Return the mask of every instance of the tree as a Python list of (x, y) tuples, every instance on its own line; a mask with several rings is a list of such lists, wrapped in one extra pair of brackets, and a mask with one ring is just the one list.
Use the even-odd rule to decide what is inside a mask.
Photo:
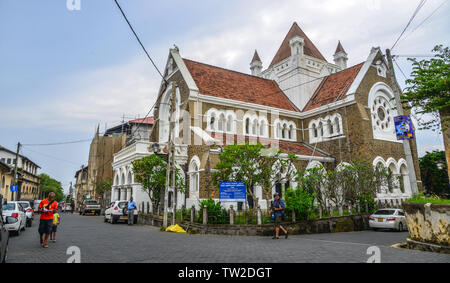
[[(239, 145), (234, 144), (226, 146), (219, 157), (220, 161), (216, 165), (212, 174), (212, 183), (217, 186), (222, 182), (244, 182), (247, 189), (247, 195), (253, 199), (256, 205), (259, 201), (253, 189), (256, 185), (260, 185), (265, 193), (271, 192), (274, 182), (289, 175), (286, 171), (291, 171), (290, 162), (281, 157), (281, 152), (277, 149), (267, 149), (260, 143), (251, 144), (247, 142)], [(287, 159), (293, 158), (290, 154)], [(285, 173), (277, 176), (279, 172)]]
[(41, 194), (43, 197), (47, 197), (50, 192), (54, 192), (55, 194), (55, 199), (58, 203), (64, 199), (64, 194), (63, 189), (60, 182), (50, 177), (49, 175), (43, 173), (38, 176), (40, 179), (40, 190)]
[[(427, 60), (418, 60), (414, 58), (408, 58), (409, 61), (412, 61), (413, 69), (411, 75), (411, 79), (406, 80), (407, 86), (401, 99), (406, 109), (410, 109), (414, 108), (415, 112), (419, 115), (418, 120), (420, 129), (429, 129), (436, 130), (440, 128), (439, 112), (450, 109), (450, 83), (449, 79), (450, 75), (450, 49), (441, 45), (437, 45), (432, 51), (436, 53), (434, 58)], [(450, 118), (442, 119), (442, 129), (447, 128), (450, 121)], [(432, 114), (435, 119), (425, 119), (424, 114)]]
[[(423, 185), (426, 193), (429, 194), (434, 194), (440, 196), (450, 196), (450, 190), (448, 180), (447, 164), (444, 162), (445, 158), (445, 151), (435, 151), (433, 152), (427, 152), (426, 155), (419, 159), (419, 163)], [(438, 161), (443, 162), (443, 169), (439, 171), (437, 164)]]
[[(166, 178), (166, 170), (167, 166), (165, 162), (157, 155), (153, 154), (148, 156), (141, 159), (135, 160), (132, 163), (133, 167), (133, 171), (135, 175), (135, 180), (142, 185), (142, 190), (147, 193), (151, 201), (155, 210), (161, 199), (164, 194)], [(184, 182), (178, 169), (176, 171), (176, 185), (179, 192), (184, 193), (185, 191), (185, 187)]]
[(97, 196), (101, 196), (102, 202), (103, 204), (104, 198), (104, 194), (107, 192), (111, 191), (113, 182), (112, 178), (110, 178), (106, 180), (97, 180), (95, 184), (95, 193)]

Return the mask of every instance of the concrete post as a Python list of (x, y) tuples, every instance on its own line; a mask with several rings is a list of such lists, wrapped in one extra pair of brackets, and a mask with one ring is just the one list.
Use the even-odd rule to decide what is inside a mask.
[(353, 215), (353, 210), (352, 212), (353, 208), (353, 207), (351, 203), (348, 203), (348, 205), (349, 215)]
[(145, 212), (145, 203), (146, 202), (142, 201), (142, 208), (141, 213), (144, 214)]
[(208, 214), (207, 207), (206, 204), (203, 208), (203, 225), (207, 225), (208, 221)]
[(334, 213), (333, 206), (330, 205), (329, 209), (329, 213), (330, 217), (333, 217), (333, 211)]
[(229, 211), (230, 223), (230, 225), (234, 225), (234, 212), (232, 204)]
[(191, 210), (190, 221), (192, 223), (194, 223), (195, 207), (195, 206), (192, 206)]
[(181, 222), (184, 222), (184, 216), (183, 211), (184, 213), (185, 209), (184, 205), (183, 205), (180, 211), (181, 218)]
[(339, 215), (342, 216), (343, 216), (343, 205), (342, 204), (338, 206), (340, 207), (338, 208), (339, 210)]
[(296, 219), (295, 210), (292, 210), (292, 223), (296, 223)]
[(147, 202), (147, 214), (150, 214), (150, 204), (151, 203)]
[(257, 213), (257, 225), (262, 225), (261, 209), (259, 205), (258, 204)]
[(368, 201), (366, 201), (365, 204), (365, 211), (367, 215), (369, 212)]
[(319, 207), (319, 219), (322, 219), (323, 217), (323, 209), (321, 205)]
[(357, 210), (358, 214), (362, 214), (361, 213), (360, 201), (358, 199), (356, 206), (357, 204)]

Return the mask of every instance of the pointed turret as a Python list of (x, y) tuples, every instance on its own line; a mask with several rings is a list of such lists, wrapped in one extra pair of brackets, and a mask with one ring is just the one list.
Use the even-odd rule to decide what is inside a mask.
[(335, 64), (339, 66), (342, 70), (347, 68), (347, 63), (348, 59), (347, 54), (344, 49), (340, 41), (339, 40), (334, 56), (334, 60)]
[(250, 68), (253, 76), (260, 76), (263, 67), (262, 66), (262, 62), (260, 58), (258, 52), (257, 54), (257, 50), (256, 49), (252, 60), (250, 64)]

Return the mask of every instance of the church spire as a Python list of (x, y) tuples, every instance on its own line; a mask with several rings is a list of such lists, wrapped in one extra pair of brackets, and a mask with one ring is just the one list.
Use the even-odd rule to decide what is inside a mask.
[(262, 71), (262, 62), (257, 51), (256, 49), (252, 60), (250, 64), (250, 68), (253, 76), (260, 76)]
[(347, 63), (348, 59), (347, 54), (344, 49), (340, 41), (338, 41), (338, 43), (334, 56), (334, 60), (335, 64), (339, 66), (341, 69), (342, 70), (347, 68)]

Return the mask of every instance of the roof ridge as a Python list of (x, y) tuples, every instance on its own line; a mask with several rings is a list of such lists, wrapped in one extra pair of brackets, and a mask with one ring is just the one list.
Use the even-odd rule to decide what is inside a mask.
[(232, 72), (258, 79), (259, 79), (271, 82), (275, 82), (275, 80), (267, 79), (262, 77), (256, 76), (242, 72), (234, 70), (223, 68), (225, 67), (216, 66), (209, 64), (192, 60), (191, 59), (183, 58), (181, 59), (186, 60), (187, 60), (191, 62), (200, 64), (208, 66), (215, 68), (221, 69), (223, 70)]

